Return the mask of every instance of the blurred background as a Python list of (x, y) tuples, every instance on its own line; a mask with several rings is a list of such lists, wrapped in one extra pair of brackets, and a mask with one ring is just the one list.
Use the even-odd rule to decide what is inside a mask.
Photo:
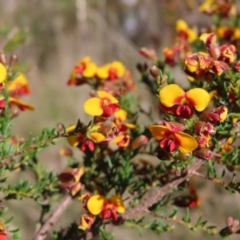
[[(91, 56), (93, 61), (100, 65), (110, 61), (117, 60), (122, 61), (133, 73), (135, 79), (141, 78), (135, 67), (138, 62), (147, 61), (137, 52), (140, 47), (153, 47), (160, 57), (162, 48), (166, 46), (171, 46), (174, 40), (175, 28), (175, 21), (180, 18), (185, 19), (191, 26), (204, 27), (210, 22), (210, 18), (199, 13), (197, 8), (202, 1), (190, 0), (66, 0), (0, 0), (0, 27), (2, 28), (6, 26), (14, 31), (26, 31), (26, 36), (22, 44), (15, 50), (19, 55), (20, 62), (25, 64), (25, 73), (32, 89), (32, 95), (23, 99), (34, 104), (36, 108), (34, 112), (27, 111), (21, 114), (14, 123), (13, 131), (15, 135), (27, 137), (31, 133), (35, 135), (39, 134), (43, 127), (54, 127), (59, 121), (66, 125), (75, 124), (78, 118), (85, 122), (89, 119), (83, 111), (82, 103), (87, 99), (90, 88), (86, 86), (76, 87), (69, 87), (65, 84), (69, 78), (71, 70), (80, 59), (87, 55)], [(231, 214), (236, 217), (240, 215), (238, 199), (233, 197), (221, 198), (221, 206), (218, 208), (219, 198), (225, 190), (212, 185), (206, 189), (200, 184), (199, 195), (203, 204), (193, 215), (199, 216), (199, 211), (211, 222), (224, 226), (224, 219)], [(10, 211), (15, 217), (13, 224), (21, 229), (22, 239), (31, 239), (38, 215), (35, 209), (39, 207), (27, 199), (20, 203), (10, 202)], [(210, 237), (202, 233), (193, 234), (183, 226), (177, 226), (175, 231), (162, 234), (157, 236), (150, 232), (144, 232), (143, 238), (168, 240), (173, 239), (185, 240), (192, 239), (218, 239), (218, 237)], [(40, 153), (40, 157), (49, 170), (62, 171), (67, 163), (59, 157), (59, 150), (62, 145), (67, 145), (64, 140), (58, 145), (50, 148)], [(55, 229), (78, 220), (81, 209), (81, 203), (75, 203), (58, 223)], [(140, 239), (137, 230), (129, 228), (124, 229), (116, 228), (116, 240), (131, 240)], [(235, 209), (227, 209), (222, 206), (228, 206), (230, 200)], [(6, 40), (0, 34), (0, 46)], [(214, 192), (218, 193), (216, 199), (212, 199)], [(20, 174), (19, 178), (26, 178)], [(80, 152), (76, 151), (80, 158)]]

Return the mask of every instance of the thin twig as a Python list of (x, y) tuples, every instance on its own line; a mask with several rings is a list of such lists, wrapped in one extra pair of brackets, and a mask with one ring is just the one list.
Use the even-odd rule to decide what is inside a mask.
[(220, 179), (215, 178), (207, 176), (196, 171), (195, 172), (194, 170), (193, 175), (209, 180), (216, 184), (220, 185), (224, 187), (226, 187), (235, 191), (240, 192), (240, 191), (239, 187), (236, 187), (232, 186), (225, 182), (220, 180)]
[[(71, 135), (69, 134), (64, 133), (62, 134), (55, 135), (42, 141), (35, 144), (30, 145), (30, 146), (20, 150), (13, 152), (15, 153), (10, 154), (7, 156), (1, 159), (0, 158), (1, 164), (2, 165), (5, 163), (3, 162), (19, 155), (21, 155), (27, 152), (32, 151), (37, 149), (43, 145), (54, 140), (55, 139), (63, 137), (67, 137)], [(14, 168), (14, 169), (18, 167), (19, 166), (15, 167)], [(17, 165), (19, 164), (18, 162)]]
[(172, 218), (165, 216), (146, 210), (145, 212), (148, 214), (150, 214), (155, 217), (158, 218), (160, 218), (166, 221), (179, 224), (187, 226), (189, 228), (197, 228), (203, 231), (210, 232), (211, 232), (212, 235), (215, 235), (219, 233), (220, 232), (216, 229), (213, 229), (209, 228), (206, 226), (202, 226), (200, 225), (196, 226), (196, 224), (186, 222), (180, 219), (174, 218)]
[(195, 159), (195, 160), (189, 168), (187, 174), (183, 175), (161, 187), (152, 192), (149, 196), (138, 205), (128, 211), (124, 214), (122, 216), (124, 220), (127, 220), (132, 219), (136, 217), (150, 207), (159, 201), (165, 196), (173, 189), (176, 187), (185, 180), (193, 175), (193, 172), (197, 170), (203, 163), (203, 160), (199, 159)]
[(45, 222), (40, 228), (37, 232), (32, 239), (33, 240), (43, 240), (46, 238), (49, 231), (62, 214), (72, 202), (73, 200), (73, 198), (69, 195), (67, 195), (59, 205), (56, 209), (49, 217)]

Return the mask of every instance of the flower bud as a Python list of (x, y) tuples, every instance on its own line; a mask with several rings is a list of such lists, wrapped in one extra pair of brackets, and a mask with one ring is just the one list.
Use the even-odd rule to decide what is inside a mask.
[(171, 160), (171, 157), (169, 152), (167, 152), (164, 150), (160, 148), (157, 150), (157, 151), (156, 155), (159, 160), (168, 161), (166, 160)]
[(58, 133), (63, 133), (65, 129), (64, 125), (62, 123), (58, 123), (57, 125), (57, 129)]
[(201, 159), (208, 160), (209, 160), (213, 157), (213, 153), (207, 148), (200, 148), (202, 149), (195, 150), (193, 153), (194, 156)]
[(150, 69), (150, 73), (153, 78), (156, 79), (160, 77), (160, 70), (157, 66), (153, 65)]
[(73, 156), (73, 152), (70, 148), (66, 147), (63, 147), (61, 148), (59, 153), (61, 153), (59, 154), (63, 156), (72, 157)]
[(5, 53), (4, 52), (0, 52), (0, 63), (2, 63), (5, 67), (7, 64), (7, 57)]
[(152, 60), (156, 59), (156, 53), (154, 49), (150, 48), (148, 48), (142, 47), (141, 49), (140, 47), (140, 51), (139, 49), (140, 54), (149, 59)]
[(139, 136), (133, 140), (131, 144), (131, 148), (132, 150), (136, 150), (138, 148), (146, 144), (147, 144), (148, 140), (148, 138), (146, 136), (142, 135)]
[(202, 113), (200, 117), (201, 120), (215, 123), (222, 122), (226, 119), (228, 111), (227, 107), (226, 106), (222, 106), (220, 107), (219, 107), (215, 109), (208, 110)]
[(239, 221), (240, 220), (237, 219), (233, 220), (232, 225), (233, 228), (235, 228), (239, 226)]
[(232, 217), (228, 217), (226, 220), (226, 225), (228, 226), (232, 226), (233, 222), (233, 218)]
[(195, 133), (198, 135), (203, 136), (207, 136), (215, 134), (216, 130), (215, 132), (214, 126), (210, 123), (208, 122), (199, 121), (195, 122), (194, 129), (195, 127)]
[(9, 65), (12, 66), (13, 66), (17, 63), (18, 59), (18, 55), (15, 53), (13, 53), (10, 58)]

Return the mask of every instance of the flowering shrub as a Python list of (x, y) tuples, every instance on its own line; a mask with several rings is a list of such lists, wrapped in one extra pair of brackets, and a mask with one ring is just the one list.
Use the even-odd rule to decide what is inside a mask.
[[(114, 239), (113, 226), (121, 227), (123, 225), (136, 227), (140, 231), (145, 228), (158, 234), (164, 231), (171, 231), (174, 224), (183, 225), (193, 231), (201, 230), (213, 235), (219, 234), (222, 238), (240, 233), (239, 222), (231, 217), (227, 218), (224, 227), (209, 226), (200, 212), (197, 221), (191, 221), (190, 214), (204, 204), (198, 194), (198, 186), (192, 179), (201, 178), (226, 188), (230, 192), (240, 192), (239, 183), (237, 178), (240, 161), (239, 135), (240, 131), (240, 60), (237, 53), (240, 45), (240, 34), (239, 11), (231, 0), (207, 0), (198, 9), (205, 14), (214, 15), (215, 26), (203, 30), (194, 28), (183, 20), (178, 20), (176, 24), (176, 37), (173, 44), (164, 48), (162, 52), (162, 58), (157, 56), (155, 50), (144, 47), (138, 51), (151, 63), (137, 64), (141, 77), (141, 82), (155, 98), (153, 105), (157, 106), (148, 112), (142, 108), (138, 91), (139, 85), (134, 81), (130, 70), (119, 61), (114, 61), (100, 66), (87, 56), (81, 59), (71, 71), (66, 83), (70, 92), (72, 87), (78, 87), (84, 84), (90, 85), (92, 89), (82, 107), (86, 113), (92, 118), (90, 122), (85, 123), (78, 119), (70, 127), (60, 123), (53, 129), (45, 128), (40, 136), (26, 139), (12, 136), (11, 127), (15, 118), (25, 110), (34, 110), (34, 106), (21, 100), (24, 95), (31, 94), (31, 89), (25, 76), (16, 66), (18, 58), (16, 54), (12, 54), (8, 62), (6, 53), (0, 53), (0, 86), (1, 90), (0, 103), (0, 136), (1, 162), (0, 175), (2, 198), (0, 213), (0, 240), (19, 239), (19, 229), (13, 229), (11, 225), (11, 210), (6, 207), (6, 201), (28, 198), (37, 203), (41, 208), (40, 218), (32, 239), (43, 240), (49, 235), (54, 239), (62, 240), (93, 239), (96, 235), (103, 239)], [(39, 160), (38, 151), (55, 143), (60, 138), (66, 138), (66, 146), (60, 149), (60, 154), (69, 160), (62, 172), (54, 172), (44, 168)], [(67, 208), (74, 200), (79, 206), (75, 211), (79, 213), (79, 220), (69, 222), (69, 226), (53, 231), (52, 226), (64, 215)], [(172, 77), (171, 67), (178, 67), (184, 72), (189, 82), (189, 87), (184, 89), (177, 83), (180, 79)], [(31, 171), (35, 178), (31, 181), (21, 179), (14, 183), (7, 181), (16, 171)], [(83, 162), (74, 156), (72, 148), (76, 148), (83, 153)], [(146, 125), (141, 119), (142, 115), (146, 117), (150, 123)], [(55, 210), (51, 204), (57, 199), (58, 206)], [(179, 208), (185, 208), (185, 213), (179, 212)]]

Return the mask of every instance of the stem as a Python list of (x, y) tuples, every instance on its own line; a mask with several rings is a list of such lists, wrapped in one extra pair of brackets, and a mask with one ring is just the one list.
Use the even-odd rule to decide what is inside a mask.
[[(71, 135), (64, 133), (62, 134), (55, 135), (49, 138), (35, 144), (30, 145), (30, 146), (20, 150), (13, 152), (15, 153), (10, 154), (7, 156), (1, 159), (0, 158), (1, 164), (4, 164), (4, 161), (8, 160), (19, 155), (26, 153), (26, 152), (38, 149), (38, 148), (47, 143), (50, 142), (55, 139), (63, 137), (67, 137)], [(22, 165), (20, 164), (26, 160), (24, 158), (21, 162), (17, 163), (14, 167), (14, 169), (20, 167), (18, 166)], [(6, 163), (9, 164), (9, 163), (10, 162)]]
[(227, 183), (223, 181), (222, 181), (219, 179), (207, 176), (198, 172), (194, 171), (193, 174), (194, 175), (208, 180), (212, 181), (212, 182), (222, 186), (225, 187), (232, 189), (234, 191), (235, 191), (239, 192), (239, 188), (237, 186), (236, 188), (232, 186), (231, 186)]
[(160, 218), (166, 221), (175, 223), (187, 226), (189, 228), (197, 228), (203, 231), (210, 232), (214, 235), (218, 234), (218, 230), (216, 229), (211, 229), (206, 226), (196, 226), (196, 224), (190, 223), (188, 223), (180, 219), (174, 218), (172, 218), (155, 213), (151, 212), (147, 210), (145, 212), (152, 215), (153, 216), (157, 218)]
[(49, 217), (36, 233), (34, 235), (32, 239), (33, 240), (43, 240), (46, 238), (49, 231), (55, 223), (67, 208), (71, 203), (72, 203), (73, 199), (70, 195), (67, 195), (62, 201), (56, 209)]

